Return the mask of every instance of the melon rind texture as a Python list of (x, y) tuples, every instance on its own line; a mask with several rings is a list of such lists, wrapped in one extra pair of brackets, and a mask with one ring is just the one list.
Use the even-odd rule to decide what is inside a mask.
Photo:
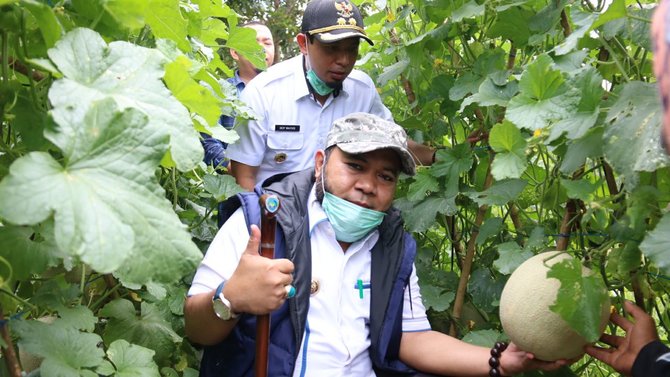
[[(525, 351), (533, 353), (536, 358), (547, 361), (552, 361), (560, 359), (572, 359), (584, 353), (583, 347), (589, 342), (576, 332), (557, 314), (550, 310), (550, 306), (554, 304), (560, 284), (560, 280), (553, 278), (547, 278), (548, 267), (563, 260), (573, 258), (569, 254), (553, 251), (541, 253), (530, 258), (523, 263), (512, 273), (503, 290), (500, 301), (500, 318), (504, 330), (512, 342)], [(610, 306), (609, 299), (602, 307), (599, 334), (603, 332), (608, 321)], [(587, 268), (583, 267), (583, 276), (593, 272)]]

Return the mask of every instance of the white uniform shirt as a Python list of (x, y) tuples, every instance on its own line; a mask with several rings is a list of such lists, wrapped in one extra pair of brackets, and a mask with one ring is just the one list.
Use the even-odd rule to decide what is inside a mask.
[[(380, 235), (375, 231), (351, 245), (345, 254), (337, 242), (332, 228), (312, 189), (308, 205), (308, 214), (310, 221), (310, 239), (312, 251), (312, 279), (319, 282), (319, 290), (310, 297), (310, 304), (305, 332), (296, 363), (294, 376), (374, 376), (368, 350), (371, 344), (369, 330), (370, 308), (370, 282), (371, 250)], [(192, 295), (211, 291), (231, 276), (248, 241), (246, 225), (242, 211), (238, 209), (217, 233), (197, 271), (188, 294)], [(430, 327), (421, 298), (416, 273), (413, 268), (409, 286), (405, 290), (403, 309), (403, 332), (428, 331)]]
[(383, 104), (370, 77), (358, 70), (353, 70), (343, 83), (343, 88), (337, 97), (330, 96), (323, 105), (314, 100), (309, 91), (303, 69), (303, 56), (299, 55), (286, 61), (276, 64), (250, 81), (241, 95), (241, 100), (251, 107), (260, 119), (237, 123), (235, 128), (241, 139), (233, 144), (229, 145), (227, 154), (230, 159), (247, 165), (260, 167), (255, 182), (261, 182), (274, 174), (299, 171), (313, 166), (315, 152), (325, 146), (327, 134), (334, 120), (355, 112), (371, 113), (392, 121), (392, 114)]

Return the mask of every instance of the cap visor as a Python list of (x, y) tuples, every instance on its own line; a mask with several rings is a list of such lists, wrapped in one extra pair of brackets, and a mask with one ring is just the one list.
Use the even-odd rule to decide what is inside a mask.
[(316, 39), (325, 44), (332, 43), (339, 41), (344, 39), (357, 37), (366, 40), (372, 47), (374, 44), (371, 39), (366, 35), (358, 31), (354, 30), (344, 30), (340, 29), (338, 33), (332, 32), (327, 32), (315, 34)]

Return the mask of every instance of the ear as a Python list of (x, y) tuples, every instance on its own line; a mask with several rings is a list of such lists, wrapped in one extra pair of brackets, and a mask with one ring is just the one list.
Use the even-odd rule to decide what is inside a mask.
[(236, 61), (238, 61), (239, 60), (239, 56), (237, 52), (235, 50), (231, 49), (229, 51), (232, 58)]
[(307, 55), (307, 43), (309, 43), (308, 38), (305, 33), (300, 33), (296, 36), (296, 40), (299, 46), (300, 50), (303, 55)]
[(325, 168), (324, 163), (325, 158), (325, 154), (324, 150), (319, 149), (315, 154), (315, 179), (319, 179), (322, 173)]

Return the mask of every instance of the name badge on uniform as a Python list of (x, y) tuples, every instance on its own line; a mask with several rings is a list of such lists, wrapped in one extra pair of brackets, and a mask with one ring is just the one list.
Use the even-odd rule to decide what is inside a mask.
[(290, 125), (276, 124), (275, 127), (275, 131), (278, 132), (300, 132), (300, 125)]

